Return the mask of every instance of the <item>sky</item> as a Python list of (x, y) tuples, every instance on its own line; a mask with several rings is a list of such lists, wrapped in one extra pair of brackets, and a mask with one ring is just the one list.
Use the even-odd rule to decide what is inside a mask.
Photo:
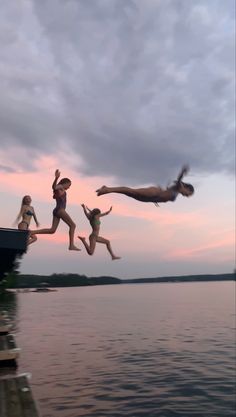
[[(1, 206), (0, 227), (12, 227), (24, 195), (30, 195), (41, 227), (51, 226), (53, 203), (51, 186), (56, 168), (60, 169), (62, 177), (70, 177), (72, 185), (68, 192), (68, 212), (77, 225), (76, 235), (89, 236), (90, 226), (82, 211), (81, 203), (106, 211), (112, 206), (112, 212), (102, 219), (101, 236), (110, 239), (115, 254), (121, 256), (122, 260), (112, 261), (104, 246), (98, 244), (93, 257), (88, 256), (84, 249), (80, 252), (68, 251), (68, 227), (61, 223), (55, 235), (40, 235), (21, 261), (20, 272), (33, 274), (76, 273), (92, 276), (109, 275), (124, 278), (233, 272), (235, 264), (235, 0), (40, 0), (3, 0), (1, 4), (0, 25), (0, 196)], [(97, 197), (95, 190), (104, 184), (112, 186), (126, 185), (135, 187), (155, 185), (166, 187), (177, 177), (182, 165), (188, 163), (191, 169), (185, 180), (195, 185), (195, 193), (190, 199), (179, 195), (176, 201), (156, 206), (151, 203), (142, 203), (118, 194), (111, 194)]]

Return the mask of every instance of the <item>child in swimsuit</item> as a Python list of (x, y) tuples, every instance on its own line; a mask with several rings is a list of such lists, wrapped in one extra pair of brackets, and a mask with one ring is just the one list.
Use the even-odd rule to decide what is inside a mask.
[[(39, 227), (39, 225), (34, 209), (31, 205), (32, 200), (30, 196), (28, 195), (27, 195), (23, 197), (20, 211), (14, 224), (18, 223), (18, 229), (21, 230), (28, 230), (30, 225), (31, 219), (33, 217), (37, 227)], [(37, 238), (38, 237), (29, 235), (28, 244), (34, 243), (37, 239)], [(17, 222), (21, 219), (19, 223)]]
[(188, 197), (193, 195), (194, 191), (194, 187), (190, 184), (182, 182), (183, 175), (186, 175), (189, 169), (188, 166), (183, 166), (181, 171), (173, 185), (164, 189), (158, 186), (153, 186), (145, 188), (140, 188), (136, 189), (128, 187), (111, 187), (103, 186), (96, 191), (98, 197), (99, 196), (110, 193), (119, 193), (143, 202), (152, 202), (158, 206), (158, 203), (162, 203), (170, 201), (174, 202), (179, 194)]
[(83, 204), (82, 203), (82, 207), (85, 214), (89, 221), (92, 228), (92, 232), (89, 237), (89, 245), (86, 241), (85, 237), (78, 236), (78, 237), (82, 242), (85, 247), (86, 250), (89, 255), (93, 255), (94, 251), (95, 251), (96, 243), (102, 243), (106, 245), (107, 249), (111, 256), (112, 260), (116, 260), (121, 258), (117, 256), (113, 253), (111, 246), (110, 241), (100, 236), (99, 235), (101, 220), (100, 222), (100, 217), (107, 215), (111, 212), (112, 208), (112, 206), (107, 212), (101, 213), (100, 209), (96, 208), (92, 210), (91, 210)]
[(60, 171), (57, 169), (55, 172), (55, 177), (54, 181), (52, 185), (53, 193), (53, 197), (56, 201), (56, 206), (53, 211), (53, 219), (51, 228), (47, 228), (34, 231), (31, 231), (31, 236), (35, 236), (35, 234), (54, 234), (57, 229), (61, 219), (69, 226), (69, 250), (74, 250), (79, 251), (80, 249), (75, 246), (74, 241), (74, 236), (76, 225), (66, 211), (66, 190), (70, 188), (71, 184), (71, 180), (68, 178), (63, 178), (57, 183), (60, 176)]

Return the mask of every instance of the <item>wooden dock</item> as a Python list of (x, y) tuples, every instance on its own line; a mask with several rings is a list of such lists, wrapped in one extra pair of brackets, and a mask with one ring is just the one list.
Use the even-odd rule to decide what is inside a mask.
[(14, 335), (9, 333), (12, 326), (11, 325), (6, 313), (4, 312), (0, 313), (0, 365), (1, 367), (6, 366), (15, 366), (16, 368), (16, 359), (18, 358), (20, 350), (17, 346), (14, 337)]
[(28, 231), (23, 231), (16, 229), (0, 228), (0, 281), (2, 281), (6, 275), (8, 273), (12, 271), (15, 265), (15, 262), (27, 251)]
[[(17, 360), (20, 350), (17, 346), (13, 335), (9, 333), (11, 327), (6, 312), (0, 312), (0, 393), (0, 417), (39, 417), (39, 413), (36, 406), (27, 377), (26, 375), (12, 375), (12, 370), (17, 367)], [(16, 229), (10, 229), (0, 228), (0, 285), (9, 272), (13, 271), (19, 258), (27, 251), (28, 235), (28, 231), (20, 231)], [(8, 368), (7, 375), (2, 373), (4, 367)]]
[[(0, 312), (0, 368), (1, 372), (0, 381), (0, 417), (39, 417), (39, 413), (31, 391), (28, 378), (26, 374), (20, 375), (16, 375), (17, 361), (20, 351), (16, 344), (14, 336), (8, 333), (11, 327), (6, 312)], [(3, 369), (1, 368), (7, 369), (7, 375), (2, 374)], [(14, 373), (12, 376), (12, 370)]]
[(39, 412), (37, 409), (28, 380), (27, 375), (17, 375), (19, 376), (8, 377), (4, 377), (0, 379), (0, 417), (39, 417)]
[(0, 362), (1, 365), (4, 365), (4, 363), (1, 363), (5, 361), (9, 362), (11, 361), (15, 362), (19, 355), (20, 350), (17, 346), (13, 335), (11, 334), (8, 334), (4, 335), (0, 335)]
[(11, 325), (9, 322), (9, 320), (5, 317), (0, 314), (0, 336), (5, 334), (9, 333), (12, 326)]

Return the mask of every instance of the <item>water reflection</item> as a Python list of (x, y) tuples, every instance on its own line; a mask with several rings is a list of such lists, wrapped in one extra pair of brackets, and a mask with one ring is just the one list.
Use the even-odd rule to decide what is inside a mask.
[(12, 291), (4, 291), (6, 292), (0, 294), (0, 312), (3, 311), (5, 311), (6, 312), (14, 327), (15, 327), (18, 313), (18, 309), (17, 296), (16, 292)]
[(17, 321), (21, 325), (16, 327), (16, 339), (22, 350), (19, 362), (19, 372), (32, 372), (32, 384), (35, 395), (39, 402), (43, 417), (101, 417), (132, 416), (159, 417), (186, 416), (205, 417), (234, 416), (234, 365), (235, 361), (234, 342), (234, 308), (233, 283), (192, 283), (190, 284), (147, 284), (65, 289), (61, 289), (57, 292), (41, 294), (34, 293), (17, 295)]

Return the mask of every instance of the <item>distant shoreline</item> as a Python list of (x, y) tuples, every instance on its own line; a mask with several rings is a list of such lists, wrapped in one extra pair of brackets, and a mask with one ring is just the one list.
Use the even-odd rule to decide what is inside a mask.
[(50, 287), (54, 288), (65, 287), (73, 287), (103, 285), (126, 284), (158, 283), (170, 283), (201, 282), (224, 281), (235, 281), (235, 273), (229, 273), (225, 274), (205, 274), (197, 275), (175, 276), (162, 277), (142, 278), (122, 279), (108, 276), (92, 277), (88, 277), (84, 275), (74, 274), (63, 274), (41, 275), (37, 275), (23, 274), (17, 275), (15, 279), (8, 288), (35, 288)]
[(235, 277), (236, 279), (235, 273), (231, 273), (227, 274), (207, 274), (197, 275), (175, 276), (164, 277), (150, 278), (142, 278), (123, 280), (124, 281), (128, 283), (150, 283), (154, 282), (154, 283), (179, 282), (196, 282), (223, 281), (235, 281)]

